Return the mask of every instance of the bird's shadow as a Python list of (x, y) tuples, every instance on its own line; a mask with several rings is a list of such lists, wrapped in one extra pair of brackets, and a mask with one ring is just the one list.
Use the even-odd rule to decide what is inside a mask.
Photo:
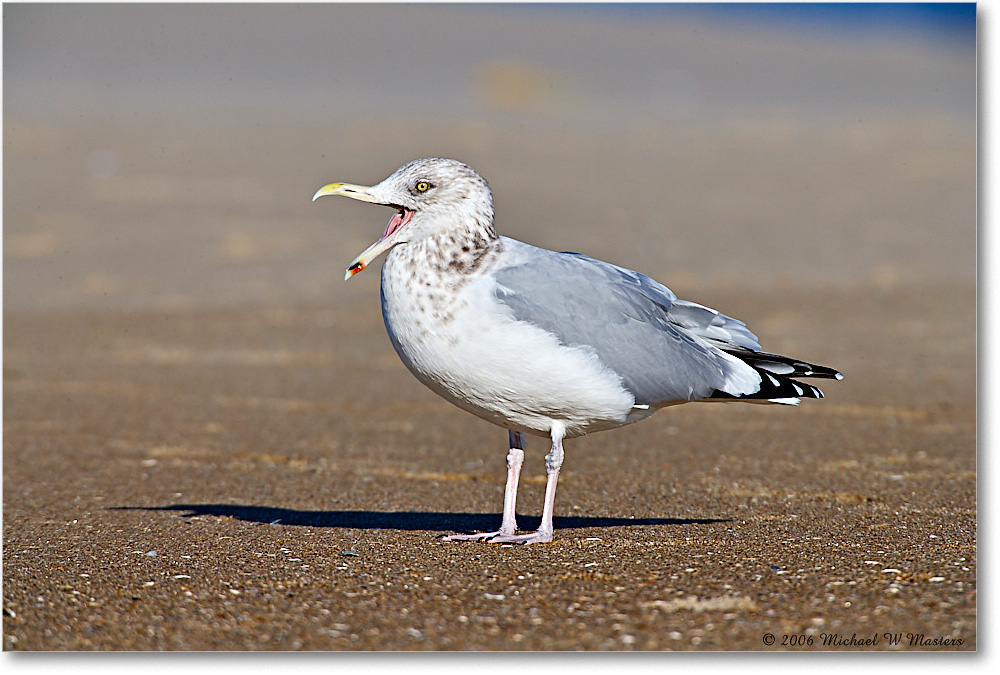
[[(164, 506), (128, 506), (110, 507), (115, 510), (169, 511), (182, 512), (185, 518), (204, 516), (225, 517), (253, 523), (329, 528), (343, 528), (367, 530), (378, 529), (413, 531), (469, 532), (494, 530), (500, 525), (499, 513), (451, 513), (447, 512), (346, 510), (318, 511), (232, 504), (172, 504)], [(708, 524), (729, 521), (716, 518), (632, 518), (577, 516), (554, 517), (555, 529), (631, 526)], [(527, 530), (538, 529), (540, 517), (518, 515), (519, 528)]]

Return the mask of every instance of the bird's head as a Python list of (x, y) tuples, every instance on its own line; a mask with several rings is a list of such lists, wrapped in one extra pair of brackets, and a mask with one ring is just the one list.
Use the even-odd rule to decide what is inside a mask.
[(369, 187), (345, 183), (331, 183), (321, 188), (315, 193), (313, 200), (325, 195), (340, 195), (363, 201), (392, 207), (397, 210), (388, 223), (381, 238), (352, 261), (346, 272), (345, 280), (363, 270), (370, 262), (397, 245), (415, 241), (448, 230), (481, 227), (492, 228), (494, 214), (492, 196), (488, 183), (469, 166), (452, 159), (429, 158), (416, 160), (403, 166), (378, 184)]

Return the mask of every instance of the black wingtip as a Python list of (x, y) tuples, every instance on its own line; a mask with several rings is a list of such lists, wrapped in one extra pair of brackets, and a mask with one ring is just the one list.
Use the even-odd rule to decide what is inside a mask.
[(804, 377), (810, 377), (830, 379), (840, 380), (844, 380), (844, 375), (835, 369), (826, 367), (809, 364), (810, 368), (809, 372), (796, 373), (798, 375)]
[(832, 368), (812, 364), (785, 356), (737, 348), (724, 350), (730, 354), (735, 356), (754, 369), (761, 377), (760, 388), (756, 392), (740, 396), (734, 396), (716, 390), (710, 398), (765, 401), (780, 403), (797, 402), (799, 398), (818, 399), (824, 398), (823, 392), (818, 388), (792, 378), (796, 377), (819, 378), (842, 380), (843, 374)]

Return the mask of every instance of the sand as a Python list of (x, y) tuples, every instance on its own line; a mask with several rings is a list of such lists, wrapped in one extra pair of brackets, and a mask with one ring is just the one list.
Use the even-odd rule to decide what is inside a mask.
[[(3, 635), (5, 650), (615, 650), (964, 651), (977, 649), (976, 362), (976, 145), (968, 117), (929, 106), (891, 109), (848, 123), (842, 114), (772, 112), (722, 119), (575, 121), (532, 107), (531, 75), (493, 65), (483, 81), (525, 84), (527, 101), (499, 99), (492, 113), (444, 120), (421, 114), (309, 114), (242, 108), (222, 117), (193, 110), (183, 98), (170, 105), (106, 108), (91, 90), (67, 89), (67, 108), (36, 115), (16, 96), (4, 116)], [(334, 180), (374, 182), (414, 156), (452, 155), (474, 164), (494, 186), (500, 231), (542, 246), (579, 251), (644, 271), (686, 297), (745, 320), (767, 349), (838, 367), (847, 379), (823, 384), (828, 398), (792, 408), (708, 403), (669, 409), (638, 425), (567, 442), (552, 544), (525, 547), (438, 542), (440, 534), (497, 527), (502, 498), (506, 433), (447, 404), (416, 382), (393, 354), (379, 317), (377, 264), (346, 284), (344, 264), (377, 237), (390, 213), (347, 201), (309, 202), (315, 188)], [(522, 528), (536, 525), (542, 503), (544, 442), (531, 439), (518, 503)]]

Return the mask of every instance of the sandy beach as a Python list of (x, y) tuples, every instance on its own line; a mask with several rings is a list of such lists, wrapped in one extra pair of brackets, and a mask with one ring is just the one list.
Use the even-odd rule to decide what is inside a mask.
[[(465, 7), (445, 23), (443, 9), (345, 7), (204, 9), (203, 17), (176, 7), (114, 13), (105, 7), (5, 6), (3, 469), (3, 650), (541, 650), (968, 651), (977, 649), (976, 188), (975, 49), (927, 38), (804, 35), (788, 27), (722, 25), (704, 17), (656, 18)], [(744, 320), (766, 349), (837, 367), (847, 378), (823, 385), (827, 398), (793, 407), (695, 404), (669, 409), (640, 424), (567, 442), (552, 544), (523, 547), (438, 542), (441, 534), (496, 528), (502, 499), (506, 433), (438, 399), (408, 374), (389, 345), (379, 312), (377, 264), (346, 284), (345, 264), (380, 234), (389, 211), (343, 200), (309, 200), (328, 181), (376, 182), (411, 158), (435, 155), (465, 160), (491, 181), (501, 233), (541, 246), (577, 251), (645, 272), (682, 296)], [(521, 526), (537, 525), (544, 486), (544, 443), (530, 439), (518, 505)], [(376, 45), (409, 55), (407, 42), (389, 40), (405, 23), (433, 42), (437, 30), (473, 35), (446, 59), (441, 48), (416, 50), (402, 72)], [(357, 62), (330, 68), (316, 23), (338, 29)], [(589, 63), (581, 42), (602, 34), (612, 56)], [(105, 25), (79, 46), (59, 42), (70, 24), (84, 28)], [(507, 33), (475, 44), (484, 11)], [(435, 73), (424, 99), (406, 89), (417, 72)], [(192, 40), (186, 51), (170, 40), (176, 31)]]

